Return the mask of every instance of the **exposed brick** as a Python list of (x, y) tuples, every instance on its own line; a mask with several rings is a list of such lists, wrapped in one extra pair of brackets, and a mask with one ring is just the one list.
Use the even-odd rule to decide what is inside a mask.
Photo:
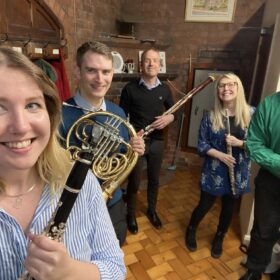
[[(145, 0), (112, 0), (108, 1), (100, 0), (44, 0), (47, 5), (53, 10), (63, 25), (66, 38), (68, 42), (68, 56), (66, 63), (72, 93), (76, 86), (76, 79), (74, 75), (73, 67), (76, 48), (86, 40), (100, 40), (99, 34), (117, 34), (116, 19), (125, 19), (136, 22), (135, 27), (135, 34), (137, 38), (152, 38), (162, 45), (170, 45), (166, 52), (167, 71), (177, 71), (179, 75), (175, 82), (179, 90), (185, 92), (187, 82), (189, 65), (188, 56), (192, 54), (193, 62), (201, 61), (206, 62), (229, 63), (239, 61), (243, 80), (248, 90), (253, 73), (253, 68), (259, 37), (258, 29), (244, 29), (240, 27), (249, 26), (257, 27), (261, 25), (264, 0), (238, 0), (233, 23), (227, 23), (185, 22), (184, 18), (186, 1), (178, 0), (155, 0), (151, 1)], [(172, 125), (168, 132), (168, 152), (166, 156), (168, 162), (175, 147), (178, 125)], [(146, 47), (140, 44), (138, 48), (123, 48), (113, 47), (123, 55), (124, 59), (131, 58), (138, 63), (138, 51)], [(112, 83), (111, 93), (118, 95), (125, 82)], [(206, 55), (201, 55), (203, 50)]]

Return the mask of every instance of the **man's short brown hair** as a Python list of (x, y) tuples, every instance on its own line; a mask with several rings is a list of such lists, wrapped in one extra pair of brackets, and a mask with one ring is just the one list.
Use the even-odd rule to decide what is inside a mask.
[(95, 41), (89, 41), (84, 43), (77, 49), (76, 58), (76, 62), (79, 68), (81, 66), (84, 54), (89, 51), (93, 53), (96, 53), (104, 56), (113, 61), (113, 57), (111, 51), (111, 49), (106, 45), (102, 43)]

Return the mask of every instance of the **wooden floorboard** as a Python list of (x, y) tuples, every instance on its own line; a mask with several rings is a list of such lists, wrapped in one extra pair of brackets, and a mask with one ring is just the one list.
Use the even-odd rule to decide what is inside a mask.
[[(240, 240), (240, 231), (238, 215), (239, 205), (237, 203), (232, 223), (228, 233), (225, 238), (224, 243), (224, 252), (220, 259), (213, 259), (210, 254), (211, 242), (216, 230), (221, 202), (217, 201), (214, 206), (201, 223), (199, 227), (197, 236), (198, 248), (197, 252), (189, 252), (186, 248), (184, 242), (185, 229), (193, 209), (197, 204), (199, 196), (199, 189), (198, 184), (200, 173), (200, 166), (194, 166), (192, 167), (180, 167), (175, 170), (162, 170), (161, 179), (157, 210), (160, 217), (163, 223), (163, 228), (159, 230), (154, 229), (149, 222), (145, 214), (147, 205), (146, 200), (146, 192), (144, 188), (138, 193), (137, 218), (140, 232), (136, 235), (128, 234), (126, 242), (123, 248), (127, 270), (127, 280), (147, 280), (151, 279), (164, 280), (220, 280), (224, 279), (231, 280), (237, 280), (240, 276), (244, 274), (245, 270), (240, 264), (244, 254), (239, 250)], [(269, 276), (263, 276), (262, 280), (268, 280)]]

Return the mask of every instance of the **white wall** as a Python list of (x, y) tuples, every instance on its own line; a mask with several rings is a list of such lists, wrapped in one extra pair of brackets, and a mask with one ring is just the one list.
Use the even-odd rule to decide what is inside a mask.
[(266, 0), (265, 7), (264, 15), (263, 16), (262, 27), (271, 27), (275, 22), (276, 16), (280, 11), (280, 1), (278, 0)]
[(269, 56), (267, 68), (262, 94), (262, 99), (266, 96), (267, 96), (273, 93), (279, 89), (280, 65), (280, 50), (279, 52), (280, 46), (280, 9), (278, 14), (277, 12), (274, 28), (273, 35), (273, 36), (271, 44), (271, 48)]
[(251, 192), (244, 195), (243, 196), (241, 201), (240, 212), (240, 225), (241, 231), (242, 243), (248, 245), (250, 240), (250, 232), (253, 225), (254, 211), (254, 190), (255, 188), (254, 183), (254, 179), (256, 176), (259, 169), (259, 167), (256, 163), (252, 162), (251, 175), (250, 182)]
[[(280, 27), (280, 0), (267, 0), (266, 3), (263, 21), (262, 27), (269, 27), (274, 25), (273, 35), (270, 52), (268, 60), (267, 71), (266, 71), (263, 89), (261, 99), (275, 92), (280, 90)], [(252, 193), (244, 195), (241, 200), (240, 215), (241, 239), (243, 243), (248, 244), (250, 239), (250, 233), (253, 222), (254, 193), (254, 180), (256, 175), (259, 168), (254, 162), (252, 166), (251, 185)]]

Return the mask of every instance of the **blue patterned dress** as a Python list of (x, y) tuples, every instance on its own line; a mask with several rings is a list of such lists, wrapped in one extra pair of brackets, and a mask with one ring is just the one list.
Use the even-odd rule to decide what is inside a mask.
[[(227, 152), (225, 137), (226, 132), (224, 128), (216, 132), (212, 131), (212, 123), (210, 117), (210, 113), (206, 111), (200, 124), (198, 139), (198, 151), (199, 155), (205, 157), (202, 169), (200, 184), (201, 190), (216, 196), (220, 196), (232, 193), (230, 183), (228, 166), (216, 158), (207, 155), (207, 152), (212, 148), (225, 153)], [(232, 147), (232, 154), (236, 161), (234, 170), (235, 176), (235, 187), (237, 196), (250, 191), (249, 176), (250, 178), (250, 168), (251, 166), (249, 157), (244, 149), (237, 147)], [(246, 139), (247, 131), (237, 127), (232, 135), (239, 139)], [(256, 108), (251, 107), (252, 114)]]

